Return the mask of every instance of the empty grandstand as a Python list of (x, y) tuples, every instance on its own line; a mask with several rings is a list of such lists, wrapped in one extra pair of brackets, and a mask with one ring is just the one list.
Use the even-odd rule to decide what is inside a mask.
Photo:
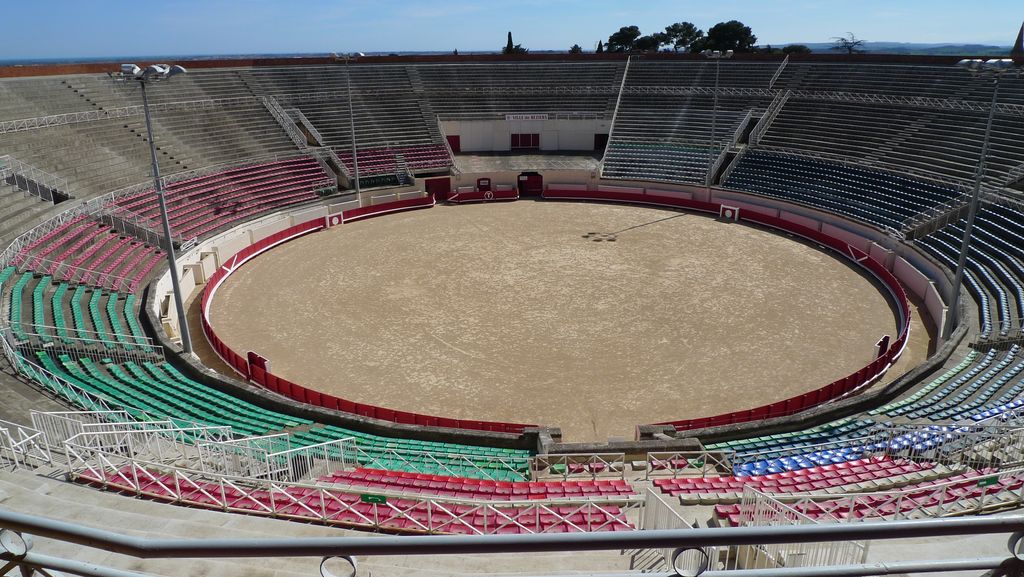
[[(1024, 506), (1024, 379), (1024, 203), (1024, 78), (1007, 72), (991, 110), (992, 88), (946, 58), (831, 57), (743, 58), (712, 62), (698, 56), (654, 55), (578, 57), (393, 57), (204, 61), (151, 91), (152, 126), (172, 235), (166, 239), (153, 186), (144, 113), (138, 89), (111, 79), (116, 65), (0, 68), (0, 333), (6, 365), (0, 387), (13, 401), (0, 407), (0, 464), (61, 474), (86, 496), (98, 489), (137, 497), (180, 514), (180, 507), (394, 534), (514, 535), (790, 525), (834, 525), (980, 515)], [(208, 314), (214, 292), (244, 263), (295, 238), (393, 212), (426, 209), (445, 202), (527, 199), (645, 204), (765, 228), (817, 247), (868, 277), (890, 305), (897, 331), (882, 338), (856, 371), (785, 400), (767, 403), (757, 391), (744, 391), (745, 410), (636, 425), (635, 437), (580, 444), (561, 438), (558, 423), (518, 423), (395, 410), (384, 397), (365, 404), (278, 376), (269, 360), (222, 340)], [(705, 548), (711, 569), (773, 568), (865, 563), (869, 549), (854, 542), (810, 553), (798, 545)], [(460, 157), (504, 158), (519, 153), (600, 159), (595, 168), (463, 171)], [(165, 253), (173, 246), (199, 356), (183, 354)], [(973, 227), (973, 243), (965, 261), (963, 300), (952, 289), (965, 229)], [(927, 354), (916, 367), (897, 364), (912, 338)], [(673, 569), (672, 553), (652, 549), (654, 570)], [(984, 170), (977, 172), (989, 113), (994, 115)], [(967, 200), (979, 177), (979, 213), (971, 219)], [(617, 241), (611, 233), (589, 233), (588, 241)], [(302, 351), (304, 361), (317, 362), (317, 351)]]

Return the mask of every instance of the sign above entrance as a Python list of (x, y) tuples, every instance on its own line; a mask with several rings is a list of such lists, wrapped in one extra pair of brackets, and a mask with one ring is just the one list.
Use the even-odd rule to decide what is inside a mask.
[(545, 121), (549, 119), (548, 114), (505, 114), (505, 121)]

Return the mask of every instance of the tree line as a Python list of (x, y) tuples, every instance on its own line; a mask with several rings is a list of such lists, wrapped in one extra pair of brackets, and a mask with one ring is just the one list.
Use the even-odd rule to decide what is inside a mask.
[[(770, 44), (763, 48), (756, 45), (757, 39), (750, 27), (736, 20), (715, 24), (706, 33), (691, 22), (678, 22), (665, 27), (664, 31), (644, 35), (637, 25), (624, 26), (608, 37), (607, 41), (599, 40), (595, 49), (595, 53), (674, 52), (686, 52), (697, 53), (708, 50), (743, 52), (754, 52), (796, 54), (810, 53), (811, 49), (801, 44), (791, 44), (775, 50)], [(833, 37), (833, 45), (829, 50), (846, 52), (852, 54), (861, 52), (864, 41), (856, 38), (851, 32), (844, 37)], [(521, 44), (515, 44), (510, 30), (502, 54), (524, 54), (530, 51)], [(584, 49), (575, 43), (568, 51), (572, 54), (582, 53)]]

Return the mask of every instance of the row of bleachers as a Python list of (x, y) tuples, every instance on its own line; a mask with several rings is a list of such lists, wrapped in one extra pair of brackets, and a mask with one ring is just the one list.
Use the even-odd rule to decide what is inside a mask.
[[(317, 200), (316, 191), (331, 186), (334, 181), (312, 157), (298, 157), (289, 159), (259, 164), (175, 182), (166, 187), (165, 193), (172, 234), (182, 238), (202, 237), (252, 216), (298, 204)], [(152, 190), (119, 200), (116, 204), (117, 209), (141, 216), (153, 222), (159, 218), (159, 205)]]
[[(183, 425), (197, 423), (208, 426), (228, 426), (239, 434), (256, 436), (290, 431), (298, 426), (307, 430), (289, 432), (289, 446), (302, 447), (344, 438), (352, 438), (363, 453), (347, 456), (351, 459), (372, 466), (387, 465), (389, 469), (417, 471), (450, 471), (469, 477), (487, 476), (521, 481), (526, 467), (527, 451), (383, 437), (335, 426), (317, 424), (310, 420), (291, 416), (254, 405), (191, 380), (167, 363), (116, 362), (108, 358), (94, 361), (86, 357), (76, 359), (66, 354), (54, 356), (40, 349), (29, 361), (113, 406), (127, 411), (138, 420), (168, 418)], [(521, 468), (518, 474), (509, 469), (509, 464)]]
[(23, 248), (14, 258), (12, 264), (24, 269), (40, 271), (61, 281), (94, 285), (112, 290), (133, 292), (143, 286), (151, 273), (164, 257), (164, 252), (157, 248), (146, 244), (134, 237), (121, 234), (91, 217), (82, 215), (69, 220)]
[(615, 105), (616, 95), (625, 66), (624, 62), (595, 62), (582, 66), (577, 62), (518, 62), (494, 64), (426, 64), (405, 66), (412, 84), (430, 103), (433, 110), (444, 119), (503, 118), (505, 114), (526, 113), (581, 113), (603, 118), (610, 118)]
[[(271, 515), (294, 520), (352, 527), (373, 527), (389, 531), (410, 532), (424, 532), (423, 527), (429, 525), (435, 532), (461, 534), (513, 534), (630, 531), (634, 530), (623, 509), (616, 505), (548, 505), (548, 511), (542, 514), (534, 507), (504, 507), (499, 510), (492, 510), (469, 503), (445, 503), (431, 508), (427, 501), (389, 497), (383, 507), (361, 500), (360, 494), (299, 486), (289, 486), (273, 490), (245, 490), (243, 485), (228, 487), (215, 482), (194, 481), (179, 492), (176, 477), (146, 470), (146, 477), (137, 485), (133, 480), (137, 473), (129, 467), (121, 470), (108, 470), (99, 475), (89, 472), (79, 476), (77, 481), (140, 494), (145, 497), (183, 505), (254, 514)], [(403, 515), (395, 515), (393, 511), (402, 511)]]
[(914, 483), (943, 478), (954, 474), (951, 470), (931, 462), (921, 463), (904, 459), (891, 459), (887, 457), (872, 457), (833, 464), (815, 466), (800, 470), (740, 476), (702, 477), (686, 477), (655, 479), (653, 483), (660, 491), (674, 497), (682, 496), (685, 504), (716, 504), (724, 500), (736, 501), (747, 487), (769, 493), (806, 493), (827, 491), (851, 493), (888, 490)]
[[(444, 146), (432, 144), (426, 145), (361, 149), (357, 150), (357, 155), (360, 177), (384, 174), (394, 175), (399, 168), (398, 161), (400, 156), (409, 171), (413, 173), (445, 170), (452, 166), (452, 160)], [(354, 174), (354, 163), (351, 149), (337, 149), (336, 153), (350, 174)]]
[(364, 468), (357, 468), (349, 471), (338, 471), (320, 478), (317, 482), (327, 485), (337, 485), (349, 488), (378, 489), (414, 494), (444, 496), (478, 500), (510, 500), (588, 498), (595, 496), (627, 496), (636, 494), (636, 490), (626, 481), (621, 479), (606, 479), (559, 481), (500, 481)]
[[(973, 176), (980, 155), (987, 114), (980, 111), (948, 110), (863, 102), (843, 102), (791, 97), (760, 141), (759, 145), (779, 147), (798, 152), (835, 154), (837, 150), (854, 162), (863, 161), (882, 163), (895, 169), (913, 169), (969, 181)], [(1003, 179), (1010, 170), (1024, 163), (1024, 147), (1021, 143), (1020, 117), (997, 114), (993, 127), (987, 177), (995, 181)]]
[[(850, 510), (844, 507), (850, 499), (800, 503), (796, 508), (799, 513), (811, 520), (822, 522), (830, 521), (837, 517), (847, 519), (860, 520), (892, 518), (902, 514), (907, 514), (924, 508), (949, 505), (949, 515), (961, 511), (969, 511), (978, 506), (978, 501), (986, 495), (1005, 490), (1017, 490), (1024, 485), (1024, 477), (1012, 476), (999, 481), (995, 487), (978, 486), (979, 477), (989, 471), (974, 471), (960, 474), (937, 481), (926, 481), (904, 489), (912, 498), (899, 499), (894, 496), (878, 493), (866, 496)], [(715, 514), (721, 525), (740, 526), (745, 518), (749, 518), (752, 512), (737, 504), (724, 504), (715, 506)]]
[(903, 221), (927, 209), (960, 196), (958, 192), (952, 189), (889, 173), (813, 159), (752, 151), (744, 155), (727, 179), (725, 186), (735, 189), (796, 202), (844, 215), (876, 225), (899, 228)]

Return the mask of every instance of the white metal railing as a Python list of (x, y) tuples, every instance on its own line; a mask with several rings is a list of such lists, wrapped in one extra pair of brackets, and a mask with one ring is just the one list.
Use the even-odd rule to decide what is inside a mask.
[(650, 479), (656, 477), (701, 477), (727, 475), (732, 475), (735, 456), (734, 451), (710, 450), (685, 450), (666, 452), (648, 452), (646, 456), (645, 479)]
[[(25, 131), (63, 125), (114, 119), (121, 119), (144, 114), (144, 107), (140, 105), (130, 105), (130, 106), (92, 110), (5, 121), (0, 121), (0, 134)], [(253, 104), (258, 102), (254, 96), (200, 100), (156, 103), (150, 104), (150, 108), (152, 112), (178, 110), (202, 110), (236, 104)]]
[[(645, 493), (645, 503), (641, 513), (640, 530), (655, 531), (685, 529), (692, 529), (697, 526), (683, 518), (672, 504), (665, 500), (663, 496), (651, 488), (646, 488)], [(719, 556), (718, 548), (713, 546), (684, 552), (678, 559), (673, 559), (674, 548), (659, 549), (665, 566), (679, 570), (681, 575), (697, 575), (701, 566), (705, 565), (705, 560), (713, 560), (716, 567)]]
[(126, 291), (130, 288), (133, 279), (105, 272), (97, 268), (77, 267), (62, 261), (56, 261), (44, 258), (28, 257), (22, 263), (21, 268), (25, 270), (31, 269), (36, 272), (44, 272), (58, 280), (64, 280), (84, 283), (87, 278), (89, 286), (95, 286), (121, 292)]
[(152, 343), (152, 338), (96, 332), (65, 327), (60, 330), (66, 331), (66, 336), (60, 335), (55, 327), (13, 323), (12, 327), (14, 335), (23, 339), (19, 344), (19, 349), (24, 352), (44, 351), (51, 355), (66, 355), (76, 360), (84, 358), (94, 359), (98, 356), (140, 364), (153, 361), (161, 362), (165, 359), (163, 347)]
[(531, 475), (533, 479), (540, 480), (551, 478), (559, 478), (565, 480), (576, 478), (596, 479), (601, 478), (614, 478), (623, 479), (625, 472), (625, 453), (575, 453), (573, 454), (547, 454), (537, 455), (529, 459)]
[(786, 55), (785, 57), (769, 82), (768, 87), (770, 89), (774, 88), (774, 86), (777, 81), (782, 74), (790, 60), (790, 56)]
[(455, 155), (448, 141), (446, 133), (442, 126), (440, 116), (435, 115), (435, 124), (446, 153), (451, 161), (451, 169), (454, 174), (461, 174), (461, 170), (458, 166), (455, 160)]
[(922, 483), (894, 491), (840, 495), (825, 493), (786, 494), (782, 493), (766, 494), (747, 487), (746, 490), (755, 496), (748, 502), (746, 494), (738, 515), (745, 520), (764, 503), (784, 509), (788, 515), (799, 515), (814, 519), (819, 522), (840, 522), (844, 523), (875, 520), (917, 519), (981, 514), (1021, 506), (1024, 502), (1024, 469), (1013, 469), (1000, 472), (976, 471), (940, 481)]
[[(0, 159), (0, 181), (13, 180), (12, 184), (23, 190), (26, 194), (30, 194), (55, 203), (57, 202), (55, 193), (59, 192), (69, 197), (72, 196), (67, 179), (56, 176), (18, 160), (11, 155), (2, 155)], [(31, 183), (46, 187), (50, 192), (50, 198), (46, 198), (38, 191), (31, 191)], [(17, 180), (19, 176), (25, 179), (24, 185)]]
[(744, 147), (738, 151), (736, 155), (725, 169), (720, 180), (721, 183), (726, 183), (730, 175), (740, 162), (749, 149), (750, 148)]
[[(831, 543), (816, 543), (766, 544), (738, 547), (732, 552), (730, 569), (738, 569), (785, 567), (818, 567), (864, 563), (867, 557), (869, 542), (853, 540)], [(740, 506), (741, 514), (741, 526), (760, 527), (775, 527), (797, 525), (817, 524), (823, 521), (804, 514), (775, 500), (771, 496), (746, 487)]]
[(48, 464), (52, 462), (51, 454), (43, 432), (34, 428), (11, 422), (0, 420), (0, 459), (5, 460), (15, 469), (23, 467), (32, 467), (38, 464)]
[(351, 462), (367, 468), (394, 469), (422, 473), (438, 474), (459, 477), (469, 476), (493, 480), (504, 480), (512, 476), (521, 478), (527, 465), (527, 457), (480, 456), (437, 452), (400, 450), (389, 448), (368, 451), (355, 445), (356, 456)]
[[(621, 80), (616, 96), (616, 100), (611, 121), (609, 125), (608, 146), (612, 143), (623, 95), (626, 91), (626, 84), (632, 58), (632, 56), (627, 56)], [(603, 177), (606, 154), (603, 154), (598, 168), (598, 174)]]
[[(132, 422), (130, 414), (123, 410), (107, 411), (81, 411), (43, 412), (32, 409), (31, 413), (32, 426), (42, 432), (51, 448), (61, 447), (66, 440), (84, 431), (83, 424), (103, 424)], [(170, 421), (165, 422), (170, 427)]]
[(928, 207), (914, 215), (907, 218), (900, 224), (899, 231), (905, 236), (914, 230), (921, 227), (930, 222), (936, 221), (945, 216), (948, 219), (953, 213), (957, 212), (965, 206), (969, 204), (971, 200), (970, 195), (964, 194), (945, 201), (937, 205)]
[(287, 482), (300, 482), (305, 479), (313, 481), (332, 472), (352, 468), (356, 459), (355, 440), (349, 437), (306, 446), (292, 446), (286, 433), (199, 443), (196, 448), (199, 456), (201, 470), (226, 475)]
[(783, 108), (791, 95), (791, 91), (787, 90), (778, 93), (749, 135), (748, 142), (750, 146), (756, 146)]
[(309, 146), (305, 136), (300, 131), (293, 121), (281, 107), (274, 96), (260, 96), (259, 98), (264, 106), (274, 119), (299, 149), (305, 149)]
[(643, 507), (643, 497), (602, 496), (581, 500), (560, 499), (516, 501), (484, 501), (376, 491), (371, 493), (319, 485), (244, 478), (199, 471), (136, 458), (129, 444), (111, 445), (105, 449), (81, 445), (73, 437), (65, 443), (68, 476), (73, 480), (100, 483), (107, 487), (176, 503), (236, 512), (269, 515), (306, 521), (366, 528), (427, 533), (491, 534), (504, 533), (590, 532), (608, 530), (633, 530), (632, 512)]

